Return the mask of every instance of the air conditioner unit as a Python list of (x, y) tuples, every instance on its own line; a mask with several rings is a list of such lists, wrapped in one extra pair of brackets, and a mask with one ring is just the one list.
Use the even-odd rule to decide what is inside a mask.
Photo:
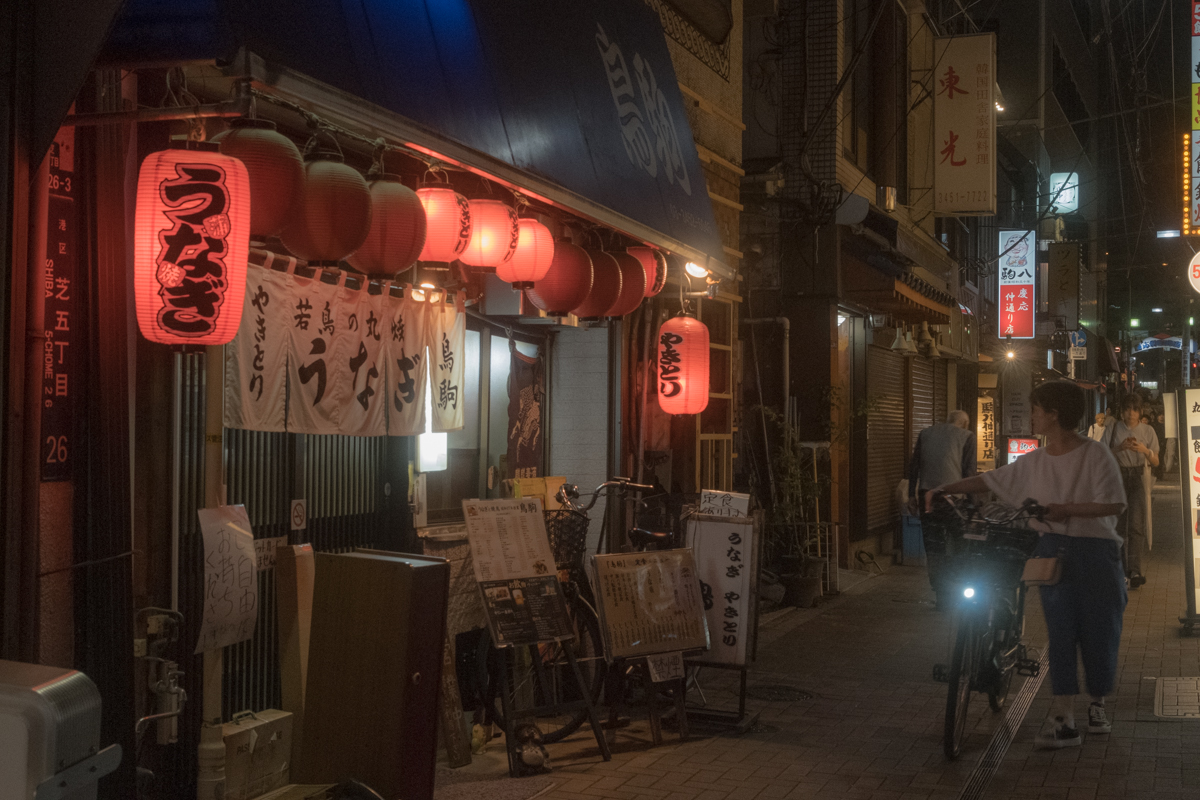
[(97, 687), (86, 675), (73, 670), (0, 660), (0, 798), (7, 800), (95, 800), (97, 781), (117, 768), (122, 754), (119, 744), (100, 749), (101, 699)]

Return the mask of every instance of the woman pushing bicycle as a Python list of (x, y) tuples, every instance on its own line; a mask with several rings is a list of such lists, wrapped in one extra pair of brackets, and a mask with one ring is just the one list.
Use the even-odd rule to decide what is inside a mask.
[(1062, 570), (1056, 582), (1041, 586), (1041, 599), (1049, 635), (1049, 660), (1053, 697), (1049, 716), (1036, 738), (1036, 747), (1048, 750), (1080, 745), (1081, 741), (1074, 717), (1074, 698), (1079, 692), (1076, 653), (1081, 652), (1091, 703), (1088, 710), (1088, 732), (1102, 734), (1112, 731), (1103, 705), (1115, 682), (1118, 649), (1127, 594), (1116, 523), (1127, 502), (1118, 464), (1107, 447), (1076, 432), (1086, 411), (1083, 389), (1067, 381), (1052, 381), (1036, 387), (1030, 395), (1033, 433), (1046, 437), (1045, 446), (993, 471), (939, 487), (926, 497), (930, 509), (935, 495), (994, 491), (1004, 503), (1019, 505), (1029, 497), (1046, 507), (1044, 521), (1031, 524), (1042, 532), (1034, 557), (1059, 558)]

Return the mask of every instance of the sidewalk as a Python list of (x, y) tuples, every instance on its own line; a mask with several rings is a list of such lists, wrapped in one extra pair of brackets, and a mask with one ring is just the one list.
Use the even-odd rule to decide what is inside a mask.
[[(1117, 695), (1110, 702), (1113, 734), (1086, 738), (1082, 747), (1051, 753), (1032, 750), (1032, 739), (1047, 710), (1050, 691), (1047, 675), (1006, 753), (988, 746), (1006, 715), (992, 713), (982, 695), (972, 695), (969, 736), (961, 759), (949, 763), (941, 752), (946, 685), (932, 681), (933, 664), (948, 661), (949, 621), (935, 609), (923, 568), (898, 567), (858, 584), (814, 611), (800, 610), (776, 616), (764, 625), (750, 684), (773, 698), (793, 695), (799, 699), (749, 700), (750, 711), (760, 713), (757, 724), (743, 735), (693, 726), (693, 739), (682, 743), (669, 731), (662, 746), (651, 748), (647, 724), (639, 720), (617, 733), (612, 762), (602, 763), (588, 727), (564, 743), (550, 747), (555, 771), (524, 796), (560, 800), (579, 798), (694, 800), (750, 800), (754, 798), (852, 798), (864, 800), (938, 800), (954, 798), (1200, 798), (1200, 721), (1166, 721), (1154, 716), (1157, 678), (1200, 675), (1200, 639), (1181, 638), (1177, 618), (1184, 608), (1178, 486), (1155, 491), (1156, 542), (1147, 564), (1148, 585), (1131, 593), (1125, 621)], [(734, 704), (730, 674), (709, 672), (701, 681), (710, 704)], [(1040, 648), (1046, 639), (1035, 592), (1028, 607), (1026, 641)], [(503, 762), (502, 744), (496, 743), (484, 761), (465, 769), (482, 777)], [(1010, 708), (1025, 679), (1015, 676), (1010, 694)]]

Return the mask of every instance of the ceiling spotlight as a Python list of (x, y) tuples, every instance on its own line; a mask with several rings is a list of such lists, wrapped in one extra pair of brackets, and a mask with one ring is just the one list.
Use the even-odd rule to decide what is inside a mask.
[(1015, 351), (1011, 350), (1010, 350), (1006, 352), (1006, 358), (1010, 360), (1015, 359)]
[(685, 269), (687, 274), (695, 278), (706, 278), (709, 274), (709, 270), (704, 267), (699, 265), (694, 262), (686, 262)]

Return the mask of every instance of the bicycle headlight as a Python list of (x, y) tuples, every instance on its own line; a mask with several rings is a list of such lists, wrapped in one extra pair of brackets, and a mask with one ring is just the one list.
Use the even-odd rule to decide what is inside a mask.
[(975, 590), (971, 587), (966, 587), (963, 592), (964, 597), (968, 599), (975, 597)]

